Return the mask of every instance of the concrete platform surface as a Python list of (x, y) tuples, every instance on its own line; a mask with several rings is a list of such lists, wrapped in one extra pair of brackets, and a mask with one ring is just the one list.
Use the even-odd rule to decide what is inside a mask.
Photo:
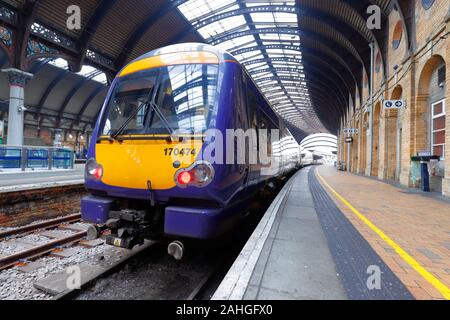
[(17, 187), (29, 185), (36, 185), (48, 183), (57, 183), (73, 181), (80, 180), (80, 181), (84, 179), (84, 164), (76, 164), (73, 170), (38, 171), (32, 172), (31, 171), (21, 172), (13, 172), (9, 173), (6, 171), (0, 172), (0, 189), (7, 187)]
[[(366, 300), (413, 299), (412, 295), (391, 269), (387, 266), (364, 238), (338, 208), (315, 176), (315, 167), (303, 168), (286, 184), (269, 209), (213, 296), (213, 300), (345, 300), (349, 299)], [(372, 267), (377, 267), (381, 275), (379, 281), (375, 278), (373, 287)]]

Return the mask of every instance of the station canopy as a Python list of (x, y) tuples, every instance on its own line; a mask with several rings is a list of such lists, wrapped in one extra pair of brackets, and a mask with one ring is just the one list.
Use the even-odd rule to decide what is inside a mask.
[(237, 0), (192, 0), (181, 4), (178, 8), (186, 18), (200, 34), (206, 42), (229, 52), (245, 67), (274, 110), (293, 126), (297, 127), (307, 132), (318, 132), (325, 131), (316, 114), (311, 104), (302, 61), (301, 42), (298, 21), (298, 12), (295, 0), (285, 1), (250, 1), (245, 2)]
[[(385, 30), (370, 30), (366, 25), (368, 5), (377, 5), (381, 10), (383, 27), (391, 10), (397, 10), (403, 18), (403, 12), (409, 12), (410, 1), (386, 0), (298, 0), (274, 1), (250, 0), (22, 0), (0, 0), (0, 64), (2, 68), (12, 67), (33, 73), (35, 77), (26, 86), (25, 103), (27, 108), (26, 125), (31, 126), (67, 129), (86, 132), (92, 130), (111, 81), (120, 69), (135, 58), (152, 50), (172, 44), (190, 42), (205, 42), (229, 51), (241, 62), (274, 109), (283, 118), (298, 141), (313, 133), (328, 132), (336, 134), (341, 122), (345, 119), (348, 107), (364, 104), (361, 93), (370, 78), (370, 42), (374, 43), (377, 51), (378, 73), (380, 68), (385, 68), (384, 59), (387, 44)], [(4, 119), (8, 109), (8, 81), (5, 74), (0, 74), (0, 119)], [(79, 6), (81, 15), (81, 27), (72, 30), (67, 27), (68, 9), (72, 6)], [(405, 38), (410, 42), (408, 35), (411, 28), (411, 19), (402, 19)]]

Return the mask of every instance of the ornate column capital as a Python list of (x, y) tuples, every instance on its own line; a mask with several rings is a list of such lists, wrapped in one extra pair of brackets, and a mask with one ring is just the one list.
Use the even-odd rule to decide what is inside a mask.
[(32, 79), (34, 76), (33, 74), (22, 71), (18, 69), (13, 68), (10, 68), (6, 69), (2, 69), (1, 72), (6, 73), (8, 77), (10, 84), (10, 85), (14, 85), (18, 86), (23, 87), (27, 84), (28, 80)]

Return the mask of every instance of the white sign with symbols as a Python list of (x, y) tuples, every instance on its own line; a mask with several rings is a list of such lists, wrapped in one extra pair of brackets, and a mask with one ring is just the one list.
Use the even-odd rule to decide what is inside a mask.
[(406, 101), (404, 100), (385, 100), (383, 103), (384, 108), (387, 109), (398, 109), (405, 108), (406, 106)]
[(359, 129), (345, 129), (343, 130), (344, 134), (352, 135), (357, 134), (359, 133)]

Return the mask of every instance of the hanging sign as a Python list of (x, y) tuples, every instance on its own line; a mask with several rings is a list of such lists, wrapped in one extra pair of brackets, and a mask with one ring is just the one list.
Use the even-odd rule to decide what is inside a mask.
[(347, 128), (343, 130), (344, 134), (353, 135), (354, 135), (359, 133), (359, 129), (352, 129), (354, 128), (349, 129), (351, 128)]
[(384, 108), (387, 109), (400, 109), (406, 107), (406, 101), (404, 100), (385, 100), (383, 103)]

